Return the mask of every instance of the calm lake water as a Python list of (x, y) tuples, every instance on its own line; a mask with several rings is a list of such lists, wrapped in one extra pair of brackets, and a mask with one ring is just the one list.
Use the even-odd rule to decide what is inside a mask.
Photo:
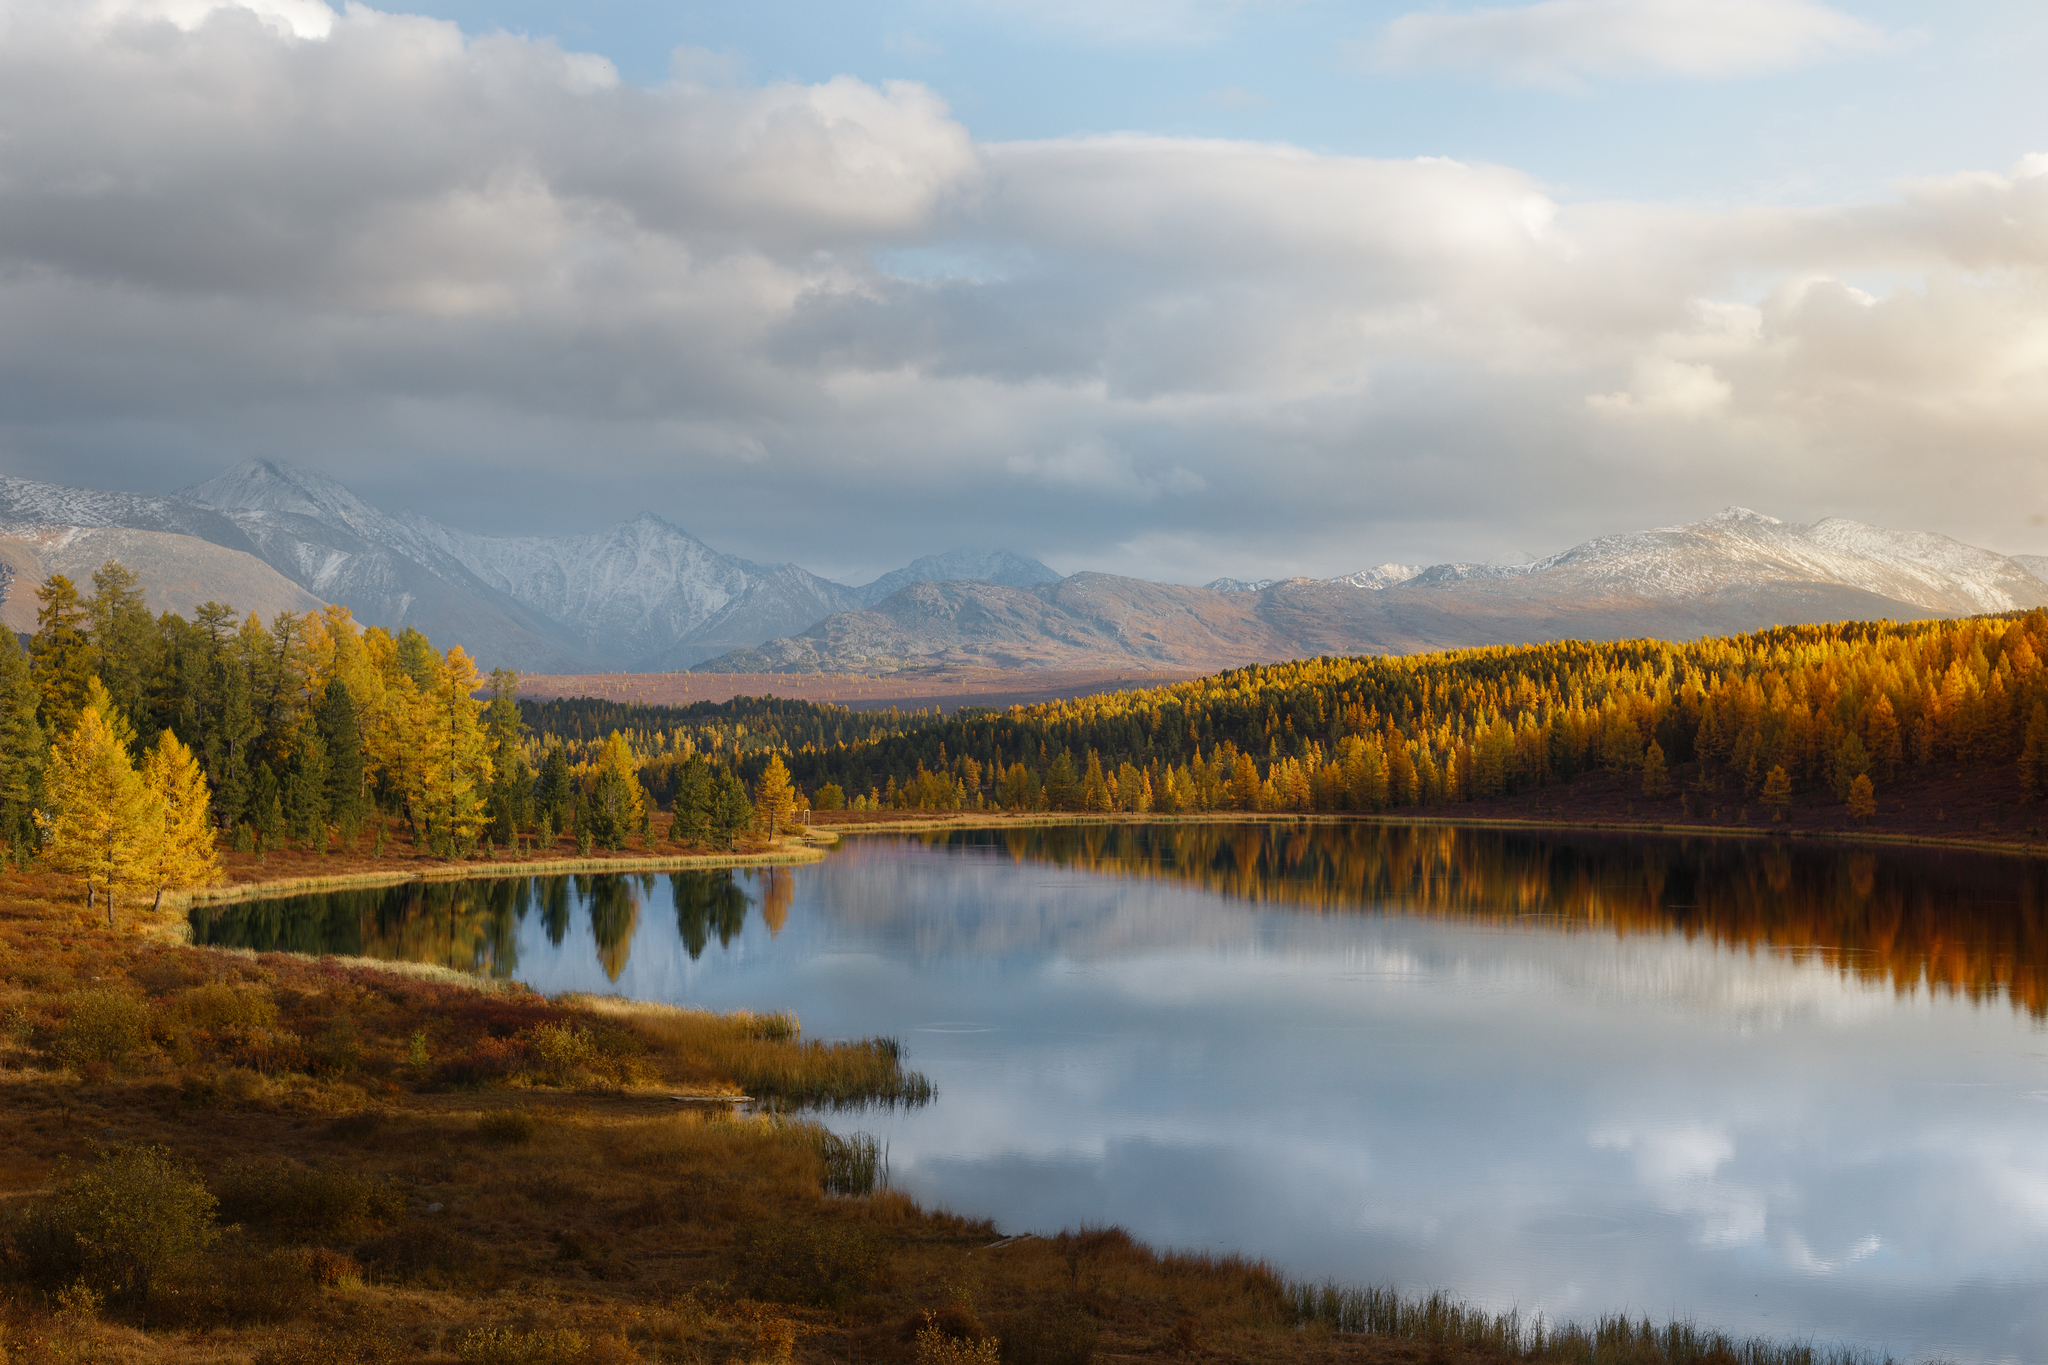
[(517, 977), (544, 991), (605, 991), (716, 1008), (794, 1009), (811, 1037), (896, 1034), (941, 1093), (925, 1110), (827, 1115), (887, 1140), (897, 1187), (1017, 1232), (1116, 1222), (1158, 1245), (1252, 1253), (1299, 1275), (1452, 1291), (1482, 1304), (1582, 1317), (1619, 1309), (1780, 1336), (1847, 1341), (1910, 1359), (2048, 1360), (2048, 876), (2028, 861), (1949, 853), (1848, 851), (1799, 843), (1515, 835), (1439, 827), (1129, 826), (853, 838), (821, 865), (764, 872), (502, 880), (295, 898), (194, 915), (202, 941), (410, 958)]

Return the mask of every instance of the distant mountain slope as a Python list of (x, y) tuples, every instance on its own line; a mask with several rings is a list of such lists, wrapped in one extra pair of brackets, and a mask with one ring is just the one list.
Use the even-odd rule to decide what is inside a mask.
[(1057, 582), (1025, 588), (971, 581), (914, 584), (871, 609), (832, 616), (800, 635), (723, 656), (699, 668), (719, 672), (889, 672), (929, 666), (1066, 667), (1076, 661), (1178, 664), (1190, 659), (1244, 663), (1285, 656), (1290, 641), (1260, 618), (1258, 597), (1083, 572)]
[(504, 664), (543, 672), (576, 664), (580, 656), (565, 630), (488, 585), (414, 527), (367, 504), (333, 479), (268, 461), (250, 461), (180, 493), (182, 499), (224, 512), (269, 563), (318, 596), (346, 605), (361, 623), (393, 630), (415, 627), (443, 646), (460, 644), (486, 667)]
[(121, 528), (66, 527), (32, 532), (24, 536), (0, 535), (0, 624), (23, 633), (36, 629), (35, 586), (53, 573), (65, 574), (90, 594), (92, 574), (112, 558), (138, 574), (151, 612), (175, 611), (189, 618), (197, 605), (210, 599), (225, 602), (244, 612), (254, 610), (267, 620), (279, 611), (318, 612), (325, 604), (256, 556), (184, 534)]
[(1693, 525), (1595, 539), (1535, 564), (1505, 567), (1446, 563), (1421, 570), (1394, 564), (1331, 580), (1292, 579), (1255, 590), (1227, 579), (1207, 588), (1173, 588), (1100, 574), (1025, 589), (955, 584), (906, 590), (863, 612), (828, 618), (796, 638), (776, 640), (704, 665), (710, 671), (876, 671), (971, 662), (1070, 668), (1086, 663), (1219, 668), (1250, 661), (1318, 655), (1392, 652), (1563, 639), (1689, 638), (1791, 623), (1871, 618), (1913, 619), (2048, 605), (2048, 584), (2019, 562), (1941, 536), (1894, 532), (1836, 518), (1801, 527), (1735, 507)]
[(856, 592), (793, 565), (762, 566), (721, 552), (649, 512), (596, 535), (565, 537), (490, 537), (456, 531), (417, 517), (408, 519), (414, 531), (495, 588), (561, 625), (587, 659), (649, 671), (674, 670), (727, 650), (804, 627), (828, 615), (858, 606)]
[(937, 555), (924, 556), (855, 590), (860, 606), (869, 607), (916, 583), (933, 582), (979, 581), (1015, 587), (1026, 587), (1059, 581), (1062, 576), (1044, 564), (1003, 550), (989, 551), (960, 548)]

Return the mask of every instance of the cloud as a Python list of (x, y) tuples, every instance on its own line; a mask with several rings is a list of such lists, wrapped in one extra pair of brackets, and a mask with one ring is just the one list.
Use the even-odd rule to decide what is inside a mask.
[(1396, 18), (1365, 52), (1370, 63), (1387, 70), (1461, 72), (1541, 87), (1575, 88), (1588, 78), (1672, 76), (1695, 79), (1731, 79), (1788, 71), (1844, 53), (1875, 48), (1885, 40), (1881, 31), (1837, 9), (1809, 0), (1545, 0), (1531, 5), (1483, 9), (1459, 14), (1417, 11)]
[(1511, 166), (1325, 155), (1278, 143), (1130, 136), (981, 144), (920, 84), (704, 84), (687, 61), (663, 88), (634, 89), (602, 59), (352, 5), (323, 32), (248, 8), (74, 7), (0, 2), (0, 401), (0, 460), (11, 473), (168, 490), (250, 455), (280, 456), (333, 472), (371, 497), (483, 530), (580, 529), (651, 508), (750, 558), (879, 567), (961, 543), (1004, 545), (1067, 565), (1191, 579), (1553, 551), (1595, 532), (1667, 524), (1735, 501), (1794, 518), (1838, 512), (2028, 551), (2048, 494), (2037, 442), (2048, 408), (2048, 160), (1927, 179), (1872, 203), (1730, 211), (1572, 200)]

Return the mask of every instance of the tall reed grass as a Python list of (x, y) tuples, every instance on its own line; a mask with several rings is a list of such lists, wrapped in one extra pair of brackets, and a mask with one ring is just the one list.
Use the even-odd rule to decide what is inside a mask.
[(817, 1123), (787, 1123), (785, 1129), (795, 1140), (815, 1151), (822, 1164), (821, 1184), (827, 1193), (848, 1196), (866, 1196), (889, 1187), (888, 1154), (875, 1137), (864, 1132), (841, 1137)]
[(751, 1096), (795, 1106), (853, 1106), (871, 1103), (919, 1105), (930, 1102), (937, 1090), (925, 1076), (903, 1069), (900, 1043), (888, 1037), (842, 1042), (802, 1041), (797, 1018), (788, 1014), (727, 1014), (604, 997), (575, 997), (576, 1005), (616, 1019), (638, 1032), (649, 1048), (671, 1060), (673, 1070), (732, 1081)]
[(1295, 1320), (1339, 1331), (1412, 1340), (1453, 1351), (1469, 1350), (1557, 1365), (1893, 1365), (1891, 1359), (1851, 1347), (1736, 1337), (1687, 1322), (1659, 1325), (1622, 1315), (1603, 1316), (1587, 1326), (1572, 1322), (1554, 1323), (1513, 1310), (1493, 1314), (1438, 1293), (1407, 1297), (1392, 1289), (1288, 1282), (1283, 1287)]

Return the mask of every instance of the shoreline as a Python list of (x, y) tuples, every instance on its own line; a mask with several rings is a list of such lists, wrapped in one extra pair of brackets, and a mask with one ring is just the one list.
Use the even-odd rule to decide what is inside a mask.
[(1585, 831), (1683, 837), (1767, 839), (1952, 849), (2027, 858), (2048, 858), (2048, 840), (2015, 842), (1838, 829), (1808, 829), (1762, 825), (1714, 825), (1622, 820), (1562, 820), (1491, 816), (1405, 815), (1328, 812), (1071, 813), (1030, 813), (1013, 815), (1002, 812), (977, 811), (963, 814), (816, 826), (840, 834), (918, 833), (953, 830), (1132, 824), (1193, 824), (1238, 823), (1419, 826), (1441, 826), (1540, 832)]

